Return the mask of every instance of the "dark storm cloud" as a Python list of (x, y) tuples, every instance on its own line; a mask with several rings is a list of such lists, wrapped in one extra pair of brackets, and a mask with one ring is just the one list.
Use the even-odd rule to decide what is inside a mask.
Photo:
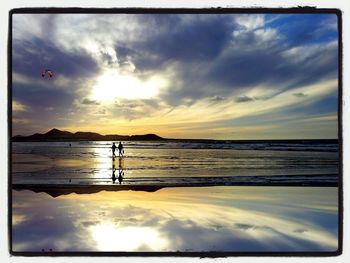
[(87, 98), (86, 98), (82, 100), (82, 104), (89, 105), (99, 105), (100, 103), (99, 102), (95, 100), (91, 100)]
[(13, 41), (13, 72), (20, 73), (29, 76), (41, 78), (41, 72), (46, 69), (50, 69), (57, 75), (62, 75), (66, 77), (78, 78), (81, 77), (89, 77), (97, 74), (99, 70), (98, 65), (87, 53), (81, 50), (79, 53), (73, 51), (71, 52), (62, 50), (50, 41), (46, 41), (37, 37), (33, 37), (31, 40)]
[(210, 101), (215, 103), (220, 102), (225, 100), (225, 98), (220, 96), (215, 96), (211, 98), (210, 97)]
[[(234, 25), (232, 23), (232, 18), (228, 16), (198, 15), (160, 15), (150, 16), (149, 15), (141, 17), (140, 21), (149, 25), (148, 31), (144, 38), (137, 41), (126, 46), (116, 46), (118, 57), (123, 58), (127, 56), (131, 56), (135, 65), (139, 70), (151, 70), (158, 69), (167, 64), (176, 61), (183, 63), (187, 62), (206, 61), (213, 59), (219, 54), (229, 42)], [(185, 17), (194, 19), (185, 24), (182, 20)]]
[(303, 97), (307, 97), (308, 96), (304, 93), (294, 93), (293, 95), (296, 97), (303, 98)]
[[(21, 84), (13, 85), (13, 98), (28, 108), (26, 111), (13, 112), (13, 119), (14, 123), (13, 128), (13, 134), (15, 135), (19, 134), (26, 135), (52, 128), (52, 127), (56, 127), (66, 122), (63, 117), (68, 115), (73, 102), (73, 95), (62, 89), (55, 89), (49, 90), (41, 88), (35, 85)], [(24, 121), (15, 121), (18, 120), (26, 120)]]
[[(59, 250), (56, 246), (54, 248), (55, 240), (63, 238), (68, 234), (73, 231), (74, 227), (71, 221), (67, 218), (59, 218), (62, 220), (60, 225), (58, 227), (55, 220), (48, 218), (43, 218), (41, 214), (33, 215), (29, 220), (24, 222), (17, 225), (13, 228), (13, 239), (18, 243), (31, 243), (30, 251), (41, 251), (42, 249), (49, 250), (47, 249)], [(27, 232), (27, 235), (22, 234)]]
[[(236, 89), (244, 87), (256, 85), (266, 81), (267, 79), (271, 78), (276, 79), (276, 72), (275, 67), (281, 64), (281, 58), (277, 56), (275, 50), (235, 50), (231, 52), (213, 62), (212, 66), (208, 71), (206, 78), (219, 83), (222, 87), (226, 87), (230, 89)], [(285, 71), (281, 73), (277, 74), (277, 76), (281, 74), (284, 75)]]
[(242, 230), (246, 230), (254, 228), (254, 225), (248, 224), (236, 223), (235, 226), (235, 228)]
[(98, 225), (100, 222), (96, 220), (94, 221), (85, 221), (81, 222), (81, 225), (85, 227), (85, 228), (89, 228), (87, 227)]
[(100, 53), (101, 53), (102, 60), (106, 62), (108, 65), (112, 65), (115, 64), (116, 57), (109, 54), (105, 52), (101, 51)]
[(298, 228), (293, 231), (293, 232), (297, 233), (301, 233), (301, 234), (306, 232), (309, 230), (306, 229)]
[[(318, 52), (313, 55), (309, 57), (305, 61), (294, 63), (290, 65), (286, 64), (286, 70), (289, 70), (290, 74), (294, 79), (294, 83), (287, 88), (292, 88), (297, 86), (308, 85), (316, 82), (322, 80), (337, 78), (338, 74), (338, 50), (337, 46), (324, 47), (320, 46), (315, 48)], [(283, 80), (281, 77), (280, 79), (282, 82)]]
[(246, 96), (238, 96), (240, 97), (236, 97), (235, 100), (235, 101), (239, 103), (243, 102), (247, 102), (254, 101), (254, 98)]
[(196, 19), (187, 25), (179, 28), (175, 23), (174, 28), (170, 28), (161, 34), (157, 35), (157, 38), (151, 39), (144, 48), (152, 52), (157, 54), (165, 60), (179, 60), (184, 61), (189, 60), (193, 63), (193, 60), (209, 60), (215, 57), (220, 53), (230, 40), (233, 27), (228, 16), (222, 17), (214, 17), (203, 20)]
[(42, 109), (48, 107), (52, 107), (65, 108), (69, 107), (73, 103), (73, 98), (71, 94), (66, 91), (62, 89), (44, 89), (39, 87), (35, 85), (25, 84), (15, 84), (13, 90), (13, 94), (14, 98), (23, 104), (29, 106), (32, 110), (33, 108)]
[[(304, 61), (293, 61), (283, 56), (283, 50), (279, 46), (274, 49), (264, 50), (259, 49), (244, 51), (234, 51), (215, 62), (207, 75), (208, 80), (213, 80), (225, 87), (233, 89), (236, 88), (248, 87), (264, 83), (278, 85), (286, 85), (283, 83), (291, 82), (289, 89), (299, 85), (306, 85), (317, 81), (324, 78), (336, 77), (338, 60), (337, 55), (337, 48), (319, 48), (319, 52), (310, 56)], [(295, 54), (296, 57), (304, 54)]]
[[(234, 22), (234, 15), (220, 15), (209, 17), (204, 15), (205, 20), (199, 15), (189, 23), (182, 23), (178, 16), (162, 15), (160, 16), (148, 16), (141, 21), (150, 25), (145, 33), (145, 37), (124, 45), (116, 46), (118, 57), (122, 61), (127, 58), (132, 60), (138, 72), (156, 72), (175, 65), (176, 78), (168, 91), (162, 93), (162, 98), (172, 105), (182, 104), (189, 99), (197, 100), (204, 97), (225, 96), (236, 90), (262, 84), (276, 86), (276, 94), (300, 86), (311, 84), (324, 79), (336, 78), (338, 70), (337, 44), (328, 46), (326, 44), (337, 39), (334, 29), (325, 26), (325, 22), (331, 16), (311, 15), (306, 16), (292, 15), (285, 18), (281, 17), (259, 29), (252, 29), (241, 32), (242, 26)], [(288, 58), (285, 53), (299, 44), (302, 48)], [(239, 31), (239, 35), (233, 35), (234, 31)], [(268, 37), (270, 30), (274, 35)], [(316, 23), (310, 23), (314, 18)], [(306, 39), (305, 34), (311, 35)]]

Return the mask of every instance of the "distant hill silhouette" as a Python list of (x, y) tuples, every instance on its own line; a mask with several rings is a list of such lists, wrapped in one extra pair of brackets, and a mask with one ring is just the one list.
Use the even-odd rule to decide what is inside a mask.
[(97, 133), (91, 132), (79, 132), (73, 133), (66, 131), (62, 131), (58, 129), (54, 128), (44, 134), (36, 133), (29, 136), (25, 136), (17, 135), (11, 138), (14, 141), (83, 141), (87, 140), (98, 141), (103, 141), (107, 140), (114, 141), (120, 141), (143, 140), (147, 141), (152, 140), (163, 140), (165, 139), (155, 134), (135, 135), (127, 136), (129, 135), (102, 135)]

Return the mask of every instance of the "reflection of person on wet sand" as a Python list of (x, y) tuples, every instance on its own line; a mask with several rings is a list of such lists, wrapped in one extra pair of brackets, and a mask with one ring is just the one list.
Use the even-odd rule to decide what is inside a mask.
[(119, 173), (118, 180), (120, 184), (122, 183), (124, 175), (123, 168), (123, 161), (122, 157), (119, 157)]
[(112, 148), (111, 146), (112, 150), (112, 155), (114, 158), (115, 154), (115, 151), (117, 147), (113, 141)]
[(119, 154), (119, 158), (120, 156), (123, 157), (124, 156), (124, 152), (122, 143), (120, 141), (118, 146)]
[(112, 171), (112, 180), (113, 184), (114, 184), (116, 180), (115, 172), (116, 170), (115, 165), (113, 162)]
[(119, 169), (123, 169), (123, 161), (121, 157), (119, 159)]
[(122, 183), (123, 179), (124, 173), (122, 169), (119, 169), (119, 173), (118, 180), (120, 184)]

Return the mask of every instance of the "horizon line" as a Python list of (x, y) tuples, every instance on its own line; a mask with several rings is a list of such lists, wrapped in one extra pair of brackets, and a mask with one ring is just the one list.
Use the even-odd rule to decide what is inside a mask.
[(339, 140), (339, 138), (311, 138), (313, 139), (307, 138), (297, 138), (289, 139), (285, 138), (281, 139), (282, 138), (276, 139), (225, 139), (203, 138), (169, 138), (163, 137), (155, 133), (135, 134), (130, 135), (112, 134), (101, 134), (97, 132), (91, 131), (80, 131), (72, 132), (67, 130), (63, 130), (56, 128), (52, 128), (47, 131), (48, 132), (42, 133), (37, 132), (30, 135), (22, 135), (18, 134), (16, 135), (12, 135), (11, 139), (17, 136), (27, 137), (31, 136), (35, 134), (43, 134), (43, 135), (53, 130), (57, 130), (63, 132), (68, 132), (74, 134), (79, 133), (77, 132), (89, 133), (93, 133), (98, 134), (102, 136), (127, 136), (132, 137), (130, 136), (147, 135), (152, 134), (156, 135), (165, 140), (203, 140), (224, 141), (320, 141), (335, 140)]

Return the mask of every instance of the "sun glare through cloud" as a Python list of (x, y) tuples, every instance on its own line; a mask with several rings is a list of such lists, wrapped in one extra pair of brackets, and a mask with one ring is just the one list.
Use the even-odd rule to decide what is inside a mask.
[(99, 77), (98, 77), (96, 85), (94, 85), (92, 90), (91, 99), (103, 102), (109, 102), (113, 101), (118, 98), (127, 99), (148, 99), (154, 97), (158, 94), (161, 87), (164, 86), (164, 80), (155, 78), (151, 78), (145, 81), (142, 81), (136, 77), (129, 75), (125, 75), (121, 74), (115, 70), (109, 70)]

